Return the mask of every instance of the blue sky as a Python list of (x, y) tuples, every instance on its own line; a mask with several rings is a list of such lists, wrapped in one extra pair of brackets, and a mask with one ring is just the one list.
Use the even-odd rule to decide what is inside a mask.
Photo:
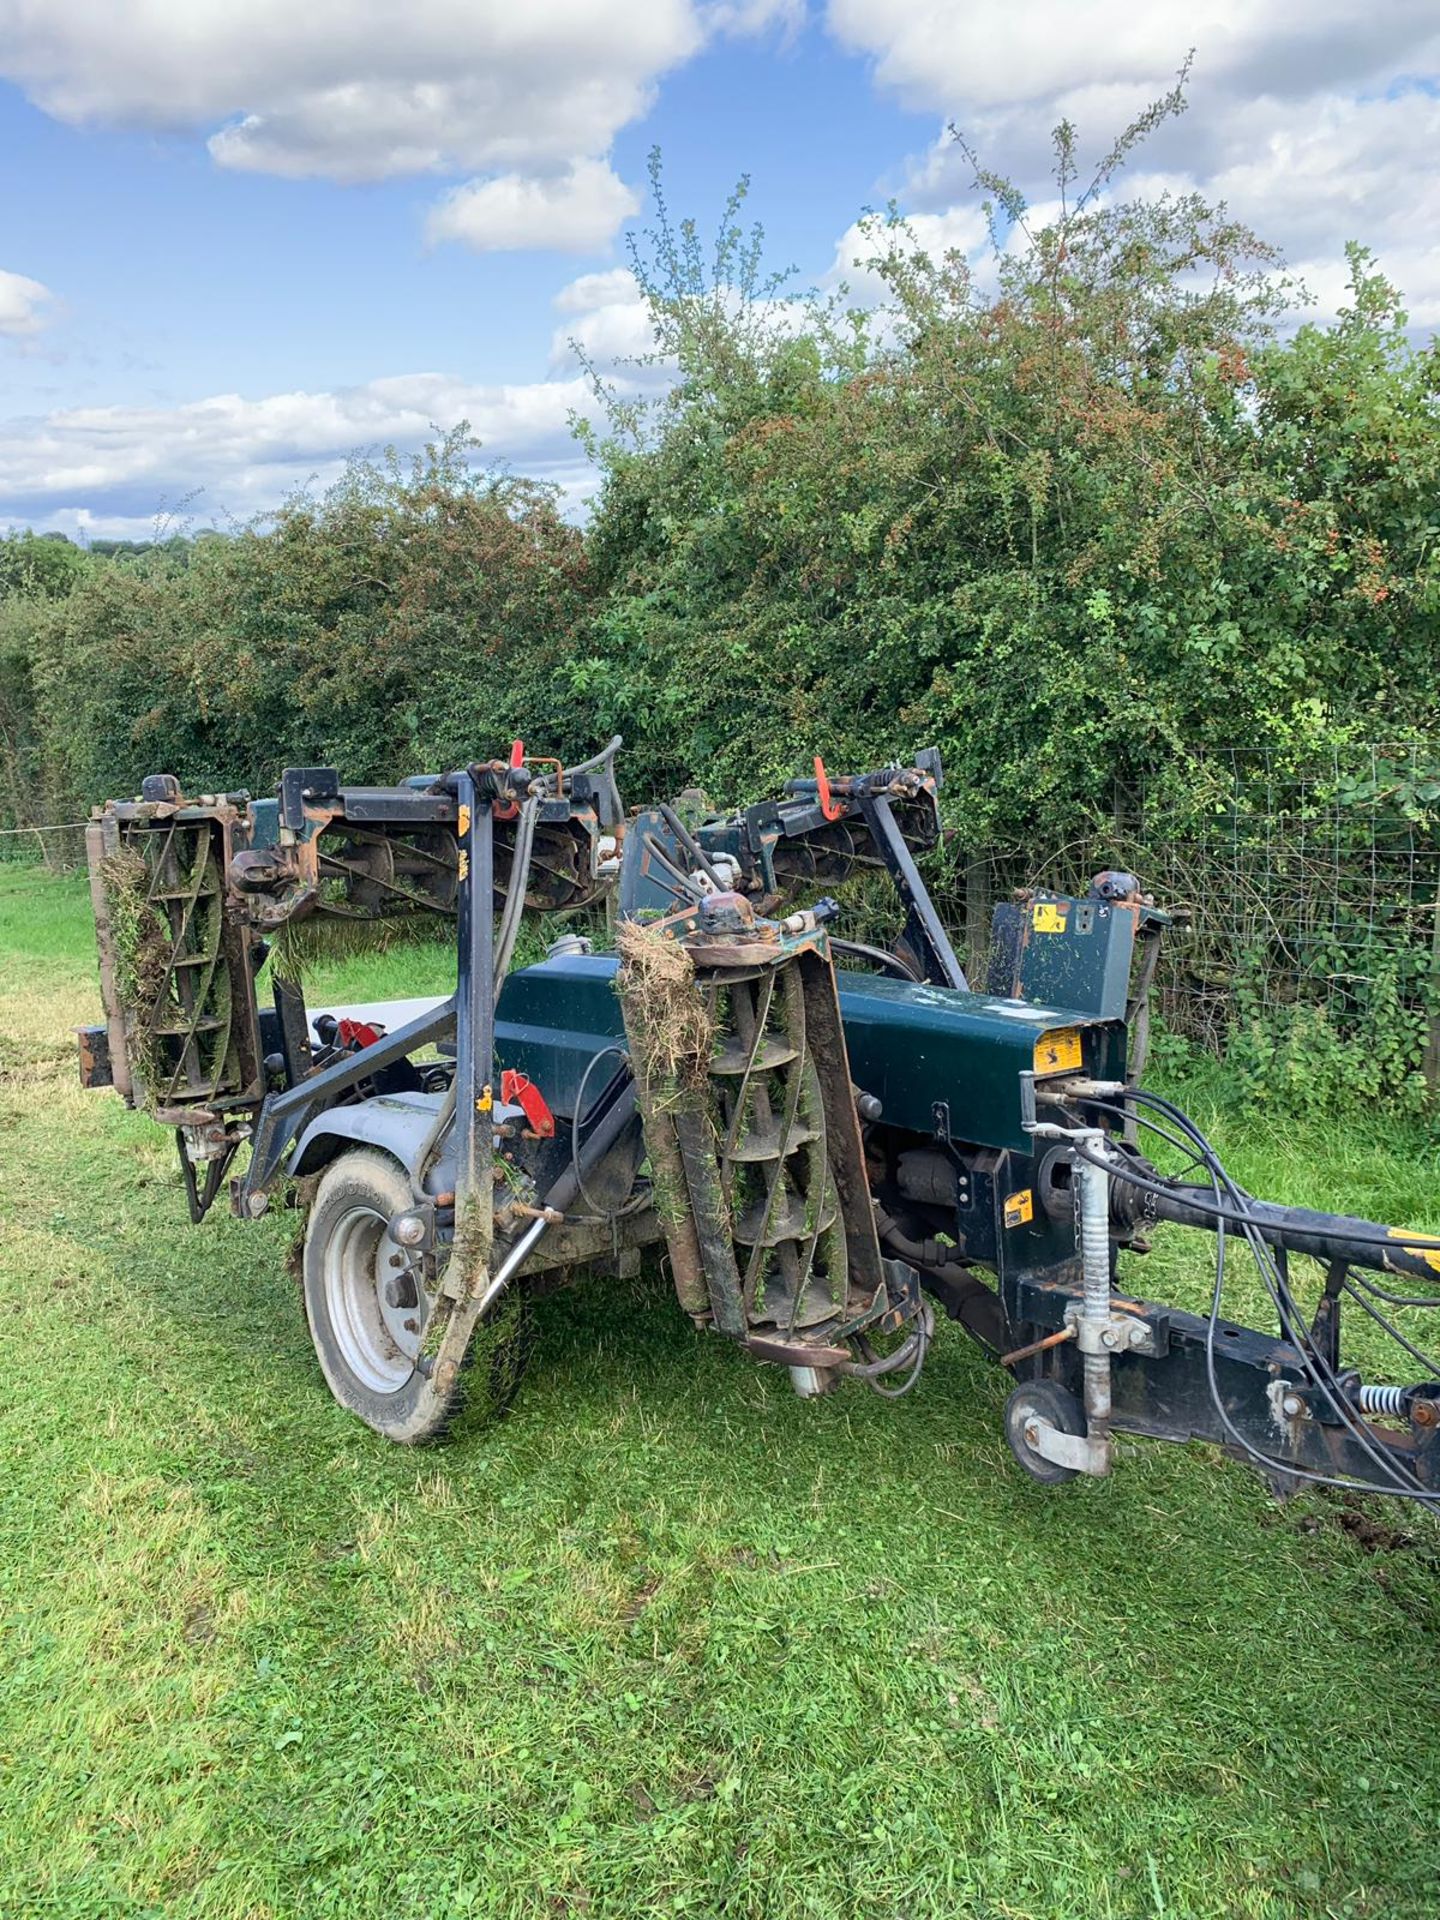
[(1192, 111), (1140, 160), (1136, 186), (1201, 186), (1283, 245), (1329, 312), (1341, 297), (1344, 240), (1371, 241), (1424, 325), (1440, 322), (1440, 210), (1432, 156), (1440, 147), (1440, 9), (1433, 1), (1219, 0), (1136, 9), (1113, 0), (920, 0), (906, 8), (879, 0), (576, 0), (413, 0), (404, 13), (375, 0), (133, 0), (0, 0), (0, 525), (55, 526), (77, 534), (142, 533), (182, 498), (193, 525), (259, 513), (311, 474), (328, 479), (351, 447), (417, 440), (467, 414), (498, 458), (558, 480), (578, 504), (587, 478), (564, 424), (579, 391), (563, 338), (580, 331), (603, 359), (642, 337), (641, 317), (623, 268), (625, 227), (642, 223), (646, 152), (660, 145), (671, 207), (712, 227), (730, 184), (747, 171), (772, 262), (821, 281), (854, 255), (845, 233), (862, 208), (897, 196), (925, 243), (980, 244), (965, 172), (942, 134), (952, 116), (1043, 198), (1045, 131), (1065, 112), (1099, 145), (1197, 49)]

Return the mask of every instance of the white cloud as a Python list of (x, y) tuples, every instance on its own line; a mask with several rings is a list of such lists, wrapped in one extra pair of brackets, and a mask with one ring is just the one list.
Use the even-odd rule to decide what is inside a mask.
[(623, 266), (581, 275), (563, 287), (554, 298), (553, 304), (558, 312), (573, 314), (587, 314), (608, 306), (640, 299), (639, 287), (631, 270)]
[(88, 513), (95, 528), (151, 523), (156, 513), (201, 491), (187, 511), (199, 524), (223, 523), (266, 510), (314, 476), (323, 484), (337, 475), (349, 453), (393, 444), (407, 451), (466, 419), (482, 443), (482, 457), (561, 484), (568, 491), (583, 490), (588, 476), (568, 428), (571, 411), (587, 404), (589, 389), (579, 376), (519, 385), (477, 386), (433, 372), (384, 378), (336, 392), (290, 392), (250, 400), (230, 393), (179, 406), (75, 408), (0, 424), (0, 519), (69, 529)]
[(429, 242), (458, 241), (480, 252), (540, 248), (576, 253), (597, 253), (609, 243), (623, 220), (640, 210), (640, 196), (625, 184), (603, 160), (585, 159), (574, 162), (563, 175), (531, 180), (513, 172), (490, 180), (475, 180), (453, 189), (430, 211), (425, 230)]
[[(1277, 245), (1317, 297), (1317, 314), (1332, 314), (1344, 288), (1344, 242), (1354, 238), (1376, 249), (1382, 267), (1407, 295), (1415, 324), (1440, 324), (1440, 193), (1433, 156), (1440, 148), (1440, 100), (1414, 77), (1440, 73), (1440, 8), (1425, 0), (1252, 0), (1163, 0), (1138, 8), (1128, 0), (920, 0), (902, 9), (885, 0), (829, 0), (828, 24), (843, 44), (872, 58), (877, 82), (913, 105), (957, 121), (985, 165), (1011, 177), (1037, 201), (1051, 195), (1049, 130), (1064, 116), (1077, 123), (1084, 153), (1093, 162), (1131, 117), (1170, 86), (1187, 48), (1197, 48), (1187, 114), (1161, 127), (1138, 152), (1117, 191), (1198, 190)], [(971, 162), (943, 131), (930, 151), (912, 163), (903, 198), (920, 218), (973, 205)]]
[(803, 0), (491, 0), (303, 0), (0, 0), (0, 76), (13, 80), (43, 109), (64, 122), (201, 133), (216, 164), (232, 169), (355, 184), (400, 175), (477, 175), (431, 210), (430, 237), (460, 240), (481, 250), (537, 246), (584, 252), (602, 248), (638, 202), (602, 159), (620, 129), (648, 112), (658, 80), (716, 37), (792, 28), (803, 14)]
[(304, 0), (0, 0), (0, 71), (52, 116), (72, 124), (135, 127), (204, 135), (215, 163), (236, 170), (357, 184), (403, 175), (475, 175), (440, 201), (428, 216), (431, 239), (456, 239), (479, 250), (543, 247), (575, 252), (600, 251), (639, 202), (604, 159), (618, 131), (648, 112), (659, 80), (716, 38), (792, 29), (804, 15), (801, 0), (477, 0)]
[(653, 352), (654, 342), (649, 306), (629, 268), (619, 268), (583, 275), (562, 288), (553, 304), (567, 319), (552, 335), (550, 359), (553, 368), (574, 364), (576, 347), (589, 365), (608, 374)]
[(645, 109), (659, 75), (699, 51), (708, 23), (690, 0), (525, 0), (413, 0), (400, 12), (390, 0), (131, 0), (0, 0), (0, 69), (45, 110), (65, 121), (212, 132), (212, 152), (223, 165), (354, 181), (398, 173), (554, 164), (605, 149), (618, 129)]
[(17, 273), (0, 270), (0, 336), (23, 339), (36, 335), (47, 323), (53, 295), (42, 283)]
[(878, 81), (918, 107), (948, 112), (962, 106), (984, 110), (1050, 101), (1084, 87), (1135, 83), (1151, 89), (1171, 79), (1188, 47), (1197, 47), (1201, 73), (1239, 91), (1303, 96), (1327, 86), (1357, 84), (1440, 45), (1440, 21), (1432, 0), (1374, 0), (1363, 8), (1348, 0), (1153, 0), (1140, 6), (1128, 0), (915, 0), (901, 8), (889, 0), (828, 0), (829, 27), (843, 44), (874, 57)]
[(973, 264), (983, 259), (989, 246), (988, 232), (983, 214), (977, 205), (962, 205), (937, 213), (920, 212), (907, 215), (899, 228), (889, 229), (873, 218), (853, 222), (837, 242), (834, 260), (824, 280), (827, 287), (845, 286), (848, 304), (854, 307), (876, 306), (886, 298), (886, 284), (872, 262), (894, 250), (925, 253), (937, 263), (953, 251), (962, 254)]

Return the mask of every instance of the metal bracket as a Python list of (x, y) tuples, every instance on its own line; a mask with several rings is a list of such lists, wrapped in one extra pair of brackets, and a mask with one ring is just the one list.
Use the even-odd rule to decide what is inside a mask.
[(1159, 1329), (1146, 1320), (1124, 1312), (1112, 1312), (1103, 1320), (1087, 1319), (1078, 1303), (1068, 1307), (1064, 1317), (1065, 1328), (1072, 1330), (1078, 1351), (1083, 1354), (1099, 1354), (1111, 1357), (1128, 1352), (1142, 1354), (1148, 1357), (1162, 1357), (1164, 1350), (1161, 1345)]
[(1111, 1448), (1109, 1440), (1097, 1440), (1090, 1437), (1066, 1433), (1036, 1415), (1026, 1422), (1024, 1433), (1026, 1444), (1039, 1456), (1058, 1465), (1095, 1477), (1104, 1477), (1109, 1474), (1111, 1466)]

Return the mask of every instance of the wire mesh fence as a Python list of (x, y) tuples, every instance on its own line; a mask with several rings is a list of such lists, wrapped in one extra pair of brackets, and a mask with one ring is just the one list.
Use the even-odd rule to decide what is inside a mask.
[(1235, 1059), (1258, 1077), (1313, 1082), (1317, 1097), (1328, 1097), (1337, 1078), (1361, 1094), (1399, 1095), (1414, 1106), (1440, 1095), (1440, 742), (1355, 744), (1318, 755), (1249, 748), (1209, 754), (1116, 795), (1112, 824), (1063, 847), (983, 850), (969, 856), (956, 882), (973, 972), (984, 979), (990, 907), (1014, 888), (1042, 884), (1083, 892), (1094, 872), (1116, 865), (1136, 872), (1160, 905), (1179, 910), (1182, 926), (1166, 943), (1157, 980), (1158, 1007), (1169, 1030)]
[(85, 822), (69, 822), (39, 825), (18, 825), (0, 817), (0, 863), (13, 862), (28, 865), (38, 864), (56, 872), (67, 872), (85, 863)]

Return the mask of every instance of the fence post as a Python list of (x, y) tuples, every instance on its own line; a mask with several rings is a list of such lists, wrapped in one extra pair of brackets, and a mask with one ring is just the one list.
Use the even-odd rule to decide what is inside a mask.
[(965, 938), (967, 951), (966, 970), (972, 989), (984, 992), (989, 971), (989, 905), (989, 861), (983, 853), (967, 859), (964, 874)]
[(1440, 1106), (1440, 894), (1436, 895), (1432, 923), (1430, 1000), (1427, 1018), (1427, 1036), (1422, 1068), (1431, 1106)]

